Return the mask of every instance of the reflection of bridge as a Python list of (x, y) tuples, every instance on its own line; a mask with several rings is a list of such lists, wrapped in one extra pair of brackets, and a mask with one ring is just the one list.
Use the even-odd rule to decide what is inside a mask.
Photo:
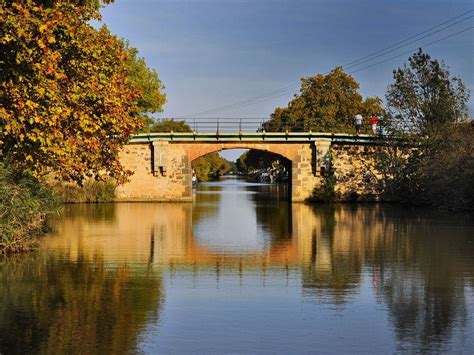
[(353, 159), (360, 161), (366, 171), (372, 158), (366, 154), (370, 147), (380, 143), (380, 139), (374, 136), (307, 132), (236, 132), (232, 133), (215, 131), (211, 133), (194, 132), (186, 133), (153, 133), (134, 136), (121, 154), (121, 161), (125, 168), (134, 172), (129, 182), (117, 190), (118, 199), (124, 201), (145, 200), (164, 201), (192, 201), (192, 175), (191, 162), (195, 159), (207, 154), (227, 149), (253, 149), (271, 152), (291, 161), (292, 172), (291, 183), (292, 187), (291, 200), (296, 201), (304, 201), (314, 196), (315, 190), (322, 185), (324, 172), (328, 167), (330, 150), (334, 166), (346, 167), (353, 164)]
[[(164, 204), (116, 204), (107, 206), (111, 209), (108, 213), (96, 211), (100, 206), (89, 205), (77, 206), (69, 206), (74, 213), (69, 217), (64, 217), (52, 224), (60, 238), (46, 238), (44, 246), (64, 250), (66, 254), (74, 260), (84, 255), (95, 255), (103, 257), (104, 261), (146, 262), (187, 266), (197, 265), (202, 268), (219, 266), (234, 269), (241, 267), (248, 269), (275, 266), (279, 267), (294, 266), (307, 263), (316, 257), (316, 248), (318, 253), (318, 260), (324, 263), (329, 257), (329, 245), (320, 239), (317, 249), (315, 245), (321, 237), (321, 223), (314, 211), (313, 207), (303, 204), (292, 204), (287, 211), (291, 214), (291, 237), (281, 240), (278, 235), (272, 235), (272, 242), (264, 250), (241, 253), (237, 249), (235, 254), (219, 251), (200, 242), (193, 232), (193, 223), (198, 223), (193, 204), (174, 203)], [(91, 220), (90, 215), (110, 215), (108, 220)], [(80, 213), (84, 209), (84, 216)]]

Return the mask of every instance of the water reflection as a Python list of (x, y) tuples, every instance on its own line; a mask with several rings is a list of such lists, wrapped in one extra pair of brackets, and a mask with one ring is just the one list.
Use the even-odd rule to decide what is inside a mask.
[(5, 259), (0, 261), (0, 278), (2, 285), (0, 292), (0, 353), (44, 353), (53, 354), (76, 353), (126, 353), (135, 349), (138, 336), (148, 322), (157, 322), (162, 295), (160, 276), (150, 269), (137, 273), (126, 265), (110, 268), (106, 266), (101, 256), (90, 259), (81, 255), (74, 261), (55, 257), (47, 258), (40, 255)]
[[(80, 346), (91, 351), (107, 349), (119, 352), (134, 350), (149, 351), (259, 351), (258, 345), (268, 339), (264, 351), (309, 351), (317, 345), (321, 351), (353, 351), (353, 336), (364, 351), (428, 351), (473, 350), (474, 344), (469, 334), (473, 332), (474, 226), (469, 216), (436, 215), (382, 205), (372, 206), (351, 205), (333, 206), (291, 204), (282, 197), (284, 187), (244, 183), (240, 181), (230, 180), (198, 186), (194, 203), (84, 205), (67, 207), (64, 216), (52, 222), (54, 233), (45, 239), (37, 256), (1, 260), (0, 276), (2, 281), (0, 308), (0, 353), (8, 350), (53, 352), (73, 350)], [(286, 341), (267, 335), (269, 313), (277, 318), (270, 327), (276, 335), (284, 331), (278, 324), (285, 324)], [(225, 320), (205, 318), (211, 314), (226, 314)], [(317, 334), (302, 340), (303, 328)], [(249, 303), (241, 303), (238, 293), (249, 296)], [(228, 316), (241, 320), (233, 328)], [(208, 333), (198, 326), (203, 321), (207, 322)], [(163, 320), (160, 316), (164, 308), (168, 317)], [(197, 326), (185, 322), (191, 316)], [(350, 326), (360, 321), (363, 327)], [(249, 332), (241, 331), (244, 323)], [(260, 313), (261, 323), (255, 319)], [(195, 348), (197, 340), (202, 348)]]

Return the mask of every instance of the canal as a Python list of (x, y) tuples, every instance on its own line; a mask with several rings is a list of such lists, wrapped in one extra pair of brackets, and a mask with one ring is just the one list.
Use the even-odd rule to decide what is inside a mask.
[(366, 353), (421, 352), (474, 352), (474, 223), (470, 215), (398, 207), (387, 204), (304, 205), (288, 203), (286, 185), (252, 184), (236, 177), (227, 177), (218, 182), (197, 184), (193, 203), (131, 203), (66, 206), (63, 213), (50, 221), (50, 231), (34, 253), (0, 259), (0, 354), (15, 353), (241, 353), (362, 352)]

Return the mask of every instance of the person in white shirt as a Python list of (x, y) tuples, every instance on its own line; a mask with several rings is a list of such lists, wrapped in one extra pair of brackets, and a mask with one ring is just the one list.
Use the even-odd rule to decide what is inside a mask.
[(354, 121), (356, 132), (357, 135), (358, 133), (359, 135), (362, 124), (362, 115), (358, 114), (356, 114), (354, 120)]

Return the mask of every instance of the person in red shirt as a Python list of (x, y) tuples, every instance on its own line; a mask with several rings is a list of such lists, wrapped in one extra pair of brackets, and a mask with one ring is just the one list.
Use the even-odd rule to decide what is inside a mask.
[(374, 114), (372, 114), (371, 119), (372, 130), (374, 135), (378, 134), (377, 133), (377, 125), (378, 119), (376, 115)]

